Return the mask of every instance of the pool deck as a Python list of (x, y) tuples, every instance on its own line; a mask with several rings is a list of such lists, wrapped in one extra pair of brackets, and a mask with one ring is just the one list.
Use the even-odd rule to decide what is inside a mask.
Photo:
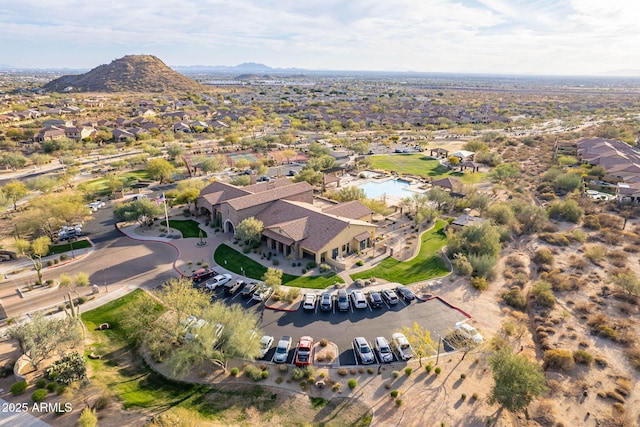
[[(385, 175), (375, 172), (367, 171), (366, 178), (357, 178), (350, 175), (346, 175), (340, 179), (340, 187), (353, 186), (357, 186), (359, 187), (364, 184), (373, 183), (380, 184), (392, 180), (400, 180), (408, 182), (410, 184), (401, 189), (421, 194), (426, 191), (424, 187), (430, 185), (420, 180), (403, 178)], [(373, 198), (377, 198), (384, 197), (386, 202), (391, 205), (398, 204), (404, 197), (400, 194), (396, 194), (389, 192)]]

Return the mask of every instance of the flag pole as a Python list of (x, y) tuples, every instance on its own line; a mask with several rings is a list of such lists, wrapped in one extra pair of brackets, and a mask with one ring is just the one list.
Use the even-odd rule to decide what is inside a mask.
[(164, 192), (163, 191), (162, 196), (164, 206), (165, 218), (167, 226), (167, 234), (170, 235), (170, 226), (168, 214), (166, 199)]

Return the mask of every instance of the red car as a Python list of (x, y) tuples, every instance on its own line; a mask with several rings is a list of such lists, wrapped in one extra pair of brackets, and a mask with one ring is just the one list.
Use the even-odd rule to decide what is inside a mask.
[(296, 366), (305, 366), (310, 364), (311, 362), (312, 351), (314, 342), (312, 337), (307, 336), (303, 336), (298, 341), (296, 354), (295, 361)]

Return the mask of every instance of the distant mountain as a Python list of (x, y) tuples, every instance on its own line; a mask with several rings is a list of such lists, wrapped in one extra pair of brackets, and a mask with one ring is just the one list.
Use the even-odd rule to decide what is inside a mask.
[(201, 86), (193, 80), (171, 69), (155, 56), (149, 55), (130, 55), (115, 60), (108, 64), (103, 64), (83, 74), (77, 75), (65, 75), (46, 84), (43, 89), (53, 92), (71, 91), (76, 92), (180, 92), (200, 90)]
[(233, 66), (218, 65), (218, 66), (195, 65), (189, 66), (172, 66), (173, 69), (180, 72), (188, 73), (224, 73), (237, 74), (235, 73), (249, 74), (272, 73), (272, 74), (287, 73), (297, 73), (307, 71), (299, 68), (274, 68), (260, 63), (248, 62)]

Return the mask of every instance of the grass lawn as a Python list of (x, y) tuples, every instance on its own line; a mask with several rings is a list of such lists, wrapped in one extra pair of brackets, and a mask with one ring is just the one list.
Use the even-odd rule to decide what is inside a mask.
[[(150, 180), (152, 179), (149, 175), (146, 170), (134, 170), (136, 171), (125, 172), (116, 176), (125, 183), (125, 187), (129, 186), (138, 181), (143, 180)], [(108, 179), (106, 177), (102, 177), (87, 182), (88, 186), (98, 193), (103, 193), (108, 192), (107, 183)]]
[[(200, 236), (200, 232), (202, 232), (202, 237), (204, 238), (208, 237), (206, 231), (202, 230), (198, 227), (199, 222), (192, 220), (169, 220), (170, 227), (179, 231), (182, 233), (183, 238), (189, 238), (196, 237), (196, 238)], [(166, 221), (163, 221), (159, 224), (166, 226)]]
[(49, 247), (49, 251), (47, 255), (55, 255), (63, 253), (69, 251), (73, 248), (73, 250), (83, 249), (91, 247), (91, 245), (89, 241), (85, 239), (81, 239), (70, 243), (64, 243), (56, 245), (52, 245)]
[[(216, 250), (214, 254), (214, 261), (225, 268), (237, 274), (242, 274), (247, 277), (260, 280), (267, 270), (266, 267), (225, 244), (221, 244)], [(322, 276), (296, 276), (288, 274), (283, 274), (282, 281), (283, 285), (315, 289), (324, 289), (336, 282), (343, 283), (342, 279), (334, 273), (330, 273)], [(278, 269), (278, 266), (273, 267)], [(244, 273), (241, 270), (242, 266)]]
[(385, 259), (375, 267), (371, 269), (350, 275), (351, 279), (366, 279), (373, 277), (384, 279), (393, 282), (398, 282), (404, 284), (408, 284), (443, 276), (450, 271), (447, 267), (446, 263), (439, 257), (437, 253), (442, 247), (446, 245), (446, 237), (444, 233), (444, 228), (447, 223), (445, 220), (438, 220), (433, 228), (422, 235), (421, 240), (421, 247), (418, 255), (410, 261), (402, 262), (390, 257)]
[(406, 174), (424, 177), (435, 177), (439, 178), (451, 176), (459, 179), (466, 184), (473, 184), (482, 181), (487, 175), (483, 173), (474, 173), (467, 171), (463, 172), (451, 170), (441, 165), (438, 160), (423, 154), (393, 154), (395, 155), (373, 156), (368, 157), (372, 163), (373, 169), (380, 169), (395, 172), (399, 174)]

